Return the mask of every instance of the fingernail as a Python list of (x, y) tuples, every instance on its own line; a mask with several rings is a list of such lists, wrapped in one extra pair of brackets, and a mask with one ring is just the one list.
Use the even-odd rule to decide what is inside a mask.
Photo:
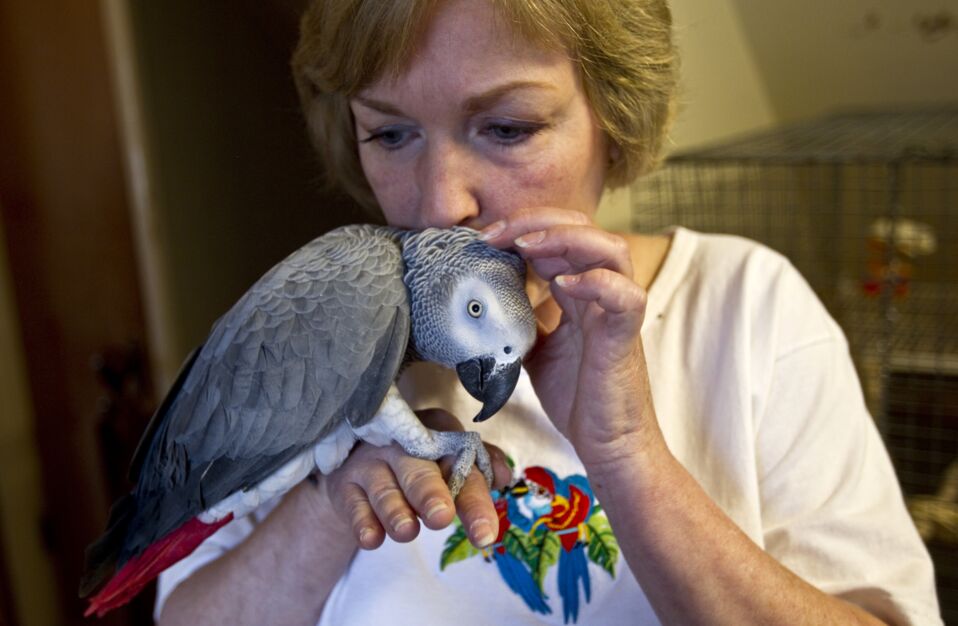
[(480, 240), (486, 241), (494, 238), (501, 234), (506, 229), (506, 222), (503, 220), (499, 220), (489, 225), (482, 230), (479, 235)]
[(425, 514), (427, 518), (431, 518), (435, 515), (449, 510), (449, 507), (443, 500), (435, 499), (427, 503), (427, 509)]
[(412, 524), (413, 520), (409, 517), (403, 516), (394, 521), (392, 525), (395, 532), (400, 532), (404, 528)]
[(492, 533), (491, 526), (487, 520), (483, 519), (479, 519), (470, 526), (470, 534), (473, 540), (473, 544), (479, 547), (486, 547), (490, 545), (495, 541), (495, 537)]
[(514, 240), (515, 245), (523, 248), (535, 245), (541, 243), (545, 237), (545, 231), (538, 231), (536, 232), (528, 233)]
[(373, 529), (369, 527), (365, 527), (360, 530), (359, 539), (360, 543), (366, 543), (366, 539), (370, 537), (373, 533)]
[(569, 286), (574, 285), (579, 282), (581, 276), (577, 275), (560, 275), (555, 278), (555, 280), (560, 286), (565, 287)]

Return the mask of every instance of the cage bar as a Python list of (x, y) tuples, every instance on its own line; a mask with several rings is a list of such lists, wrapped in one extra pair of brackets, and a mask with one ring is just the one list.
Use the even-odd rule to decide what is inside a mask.
[(724, 144), (675, 155), (660, 170), (637, 183), (632, 192), (634, 230), (651, 233), (676, 224), (703, 232), (737, 234), (760, 242), (784, 254), (804, 276), (846, 334), (870, 411), (887, 445), (915, 521), (935, 561), (939, 595), (945, 622), (958, 623), (958, 265), (952, 244), (958, 243), (958, 107), (902, 111), (850, 111), (753, 135)]

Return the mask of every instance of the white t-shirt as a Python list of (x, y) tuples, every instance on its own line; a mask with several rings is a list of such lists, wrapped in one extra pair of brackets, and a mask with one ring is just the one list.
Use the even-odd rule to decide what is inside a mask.
[[(753, 242), (732, 236), (704, 235), (677, 227), (666, 259), (650, 291), (642, 334), (657, 415), (670, 450), (730, 518), (757, 544), (813, 586), (864, 606), (891, 623), (940, 624), (931, 561), (907, 513), (889, 458), (867, 411), (843, 334), (798, 273), (783, 257)], [(423, 528), (420, 537), (407, 545), (386, 541), (378, 551), (359, 552), (327, 601), (321, 626), (376, 623), (481, 625), (490, 624), (659, 624), (655, 614), (624, 561), (572, 447), (546, 417), (524, 372), (513, 398), (497, 416), (478, 425), (468, 422), (479, 406), (461, 388), (453, 373), (416, 365), (404, 377), (400, 387), (414, 408), (444, 407), (509, 455), (529, 491), (502, 496), (500, 515), (509, 529), (496, 549), (480, 553), (466, 546), (456, 524), (439, 532)], [(248, 518), (231, 522), (159, 578), (156, 615), (171, 590), (191, 573), (244, 539), (271, 508), (265, 507)]]

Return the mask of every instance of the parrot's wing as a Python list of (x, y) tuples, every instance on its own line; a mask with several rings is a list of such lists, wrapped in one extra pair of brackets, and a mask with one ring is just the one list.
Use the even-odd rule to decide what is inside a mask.
[(177, 397), (185, 381), (189, 375), (202, 347), (200, 346), (191, 351), (184, 362), (174, 382), (168, 391), (163, 401), (152, 416), (134, 452), (128, 472), (128, 480), (134, 484), (138, 479), (144, 459), (157, 432), (164, 422), (163, 418), (169, 413), (170, 407)]
[(157, 424), (147, 432), (153, 435), (141, 460), (136, 492), (140, 522), (151, 528), (130, 547), (134, 552), (239, 489), (249, 489), (333, 430), (344, 418), (357, 425), (370, 418), (384, 398), (401, 365), (409, 335), (409, 311), (399, 247), (381, 228), (365, 226), (341, 228), (317, 239), (283, 261), (256, 283), (216, 325), (186, 374), (178, 379), (178, 392), (165, 413), (156, 415)]

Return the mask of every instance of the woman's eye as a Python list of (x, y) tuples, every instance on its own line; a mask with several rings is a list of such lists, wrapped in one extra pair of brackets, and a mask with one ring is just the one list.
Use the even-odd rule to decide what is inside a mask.
[(402, 127), (385, 127), (371, 132), (370, 136), (359, 140), (362, 144), (375, 142), (382, 147), (388, 150), (395, 150), (401, 148), (409, 142), (413, 134), (412, 130)]
[(492, 127), (491, 132), (496, 138), (509, 141), (514, 140), (524, 135), (523, 129), (517, 127), (500, 125), (502, 126), (498, 126)]
[(484, 307), (480, 301), (476, 300), (471, 300), (467, 306), (467, 310), (470, 316), (474, 318), (478, 318), (482, 315)]
[(517, 123), (513, 122), (509, 123), (496, 122), (487, 124), (482, 132), (498, 143), (506, 145), (518, 144), (526, 140), (541, 130), (543, 126), (538, 124), (524, 123)]

